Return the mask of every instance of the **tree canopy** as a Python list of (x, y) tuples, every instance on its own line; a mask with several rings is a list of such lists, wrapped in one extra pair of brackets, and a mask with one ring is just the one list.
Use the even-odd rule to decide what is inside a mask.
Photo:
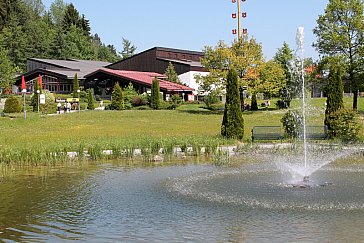
[[(121, 59), (113, 45), (105, 45), (97, 34), (91, 35), (90, 21), (73, 6), (75, 5), (66, 3), (62, 0), (55, 0), (51, 5), (48, 11), (44, 6), (42, 0), (5, 0), (0, 2), (0, 48), (3, 59), (6, 51), (7, 60), (10, 61), (10, 66), (17, 67), (19, 71), (26, 72), (26, 60), (33, 57), (55, 59), (63, 59), (72, 58), (77, 59), (96, 60), (114, 62)], [(0, 89), (5, 86), (0, 82)], [(15, 72), (11, 73), (14, 77)]]
[(364, 36), (364, 25), (363, 4), (363, 0), (329, 0), (329, 1), (324, 14), (319, 16), (317, 20), (317, 25), (313, 31), (317, 38), (316, 42), (314, 44), (319, 53), (325, 56), (340, 56), (345, 61), (346, 67), (346, 71), (348, 75), (348, 79), (353, 96), (353, 109), (357, 110), (357, 92), (363, 80), (359, 78), (360, 74), (363, 70), (362, 56), (364, 44), (363, 40)]

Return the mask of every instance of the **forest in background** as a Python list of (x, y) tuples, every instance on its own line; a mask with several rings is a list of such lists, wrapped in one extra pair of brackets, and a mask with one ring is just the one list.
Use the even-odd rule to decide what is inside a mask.
[[(90, 20), (85, 15), (80, 13), (71, 2), (69, 5), (62, 0), (54, 0), (48, 11), (41, 0), (2, 0), (0, 3), (0, 87), (4, 87), (4, 85), (13, 83), (15, 72), (21, 73), (26, 71), (26, 58), (68, 59), (76, 59), (95, 60), (113, 62), (120, 60), (125, 56), (119, 54), (113, 45), (103, 43), (97, 33), (91, 34)], [(123, 43), (130, 46), (130, 42), (123, 38)]]

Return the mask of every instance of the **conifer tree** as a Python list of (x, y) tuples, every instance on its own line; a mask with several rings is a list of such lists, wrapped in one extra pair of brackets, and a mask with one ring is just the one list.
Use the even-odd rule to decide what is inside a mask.
[(152, 83), (151, 98), (150, 105), (152, 109), (159, 109), (160, 101), (160, 91), (159, 80), (156, 78), (155, 77)]
[(93, 110), (95, 109), (94, 100), (93, 91), (92, 89), (88, 89), (87, 96), (88, 104), (87, 109), (89, 110)]
[(168, 81), (175, 83), (180, 84), (181, 82), (176, 71), (175, 70), (175, 69), (172, 63), (170, 61), (169, 64), (165, 72), (166, 73), (164, 73), (167, 78)]
[(342, 75), (341, 70), (339, 63), (339, 62), (335, 60), (331, 62), (330, 67), (329, 74), (327, 79), (328, 83), (327, 90), (327, 97), (325, 115), (325, 119), (324, 123), (328, 126), (329, 133), (332, 134), (332, 132), (330, 132), (332, 129), (331, 125), (333, 117), (331, 115), (336, 112), (342, 108), (344, 108), (343, 99), (343, 87), (341, 75)]
[(227, 138), (231, 138), (242, 139), (244, 135), (244, 119), (243, 119), (240, 107), (240, 98), (238, 88), (238, 77), (236, 71), (232, 69), (230, 69), (227, 76), (226, 95), (226, 100), (224, 114), (222, 123), (221, 128), (221, 135)]
[(78, 92), (77, 92), (79, 89), (79, 81), (77, 75), (77, 73), (75, 73), (73, 83), (73, 98), (78, 98)]
[(251, 105), (251, 110), (253, 111), (257, 111), (258, 109), (257, 98), (255, 92), (252, 96)]
[(124, 98), (123, 91), (118, 82), (116, 82), (114, 86), (114, 88), (112, 94), (112, 99), (111, 108), (114, 110), (124, 110), (125, 108), (124, 102)]

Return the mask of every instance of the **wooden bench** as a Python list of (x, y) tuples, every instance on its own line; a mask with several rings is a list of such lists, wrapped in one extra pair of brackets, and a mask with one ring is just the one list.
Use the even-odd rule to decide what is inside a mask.
[(328, 139), (328, 129), (326, 125), (322, 126), (306, 126), (306, 139), (316, 140), (327, 139)]
[(281, 140), (281, 142), (283, 137), (282, 134), (282, 130), (280, 126), (254, 126), (252, 130), (252, 141), (257, 140)]

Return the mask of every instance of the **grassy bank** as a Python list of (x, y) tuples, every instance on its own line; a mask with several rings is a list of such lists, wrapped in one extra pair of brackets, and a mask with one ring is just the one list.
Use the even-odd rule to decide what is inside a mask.
[[(138, 148), (149, 158), (161, 148), (165, 148), (165, 153), (171, 155), (173, 152), (173, 148), (177, 146), (183, 150), (191, 146), (196, 153), (202, 147), (206, 148), (208, 153), (218, 146), (236, 144), (238, 141), (222, 139), (219, 134), (223, 113), (202, 109), (200, 105), (184, 105), (175, 110), (161, 110), (155, 111), (149, 110), (105, 111), (84, 111), (80, 113), (40, 116), (35, 113), (29, 112), (26, 121), (21, 113), (15, 114), (13, 118), (7, 117), (0, 118), (0, 128), (1, 132), (0, 143), (0, 163), (12, 163), (33, 164), (45, 162), (49, 164), (69, 160), (68, 152), (73, 151), (78, 153), (82, 159), (83, 150), (88, 152), (92, 159), (97, 159), (103, 156), (102, 150), (114, 150), (113, 158), (129, 158), (133, 156), (132, 151)], [(266, 109), (255, 112), (244, 112), (245, 128), (245, 141), (249, 141), (252, 127), (258, 125), (281, 125), (280, 119), (287, 110)], [(323, 125), (325, 99), (312, 99), (309, 111), (308, 124), (313, 125)], [(364, 100), (359, 99), (359, 109), (363, 108)], [(345, 98), (346, 106), (350, 106), (351, 99)], [(299, 107), (298, 101), (293, 101), (292, 106)], [(363, 133), (359, 136), (364, 137)], [(362, 116), (360, 120), (363, 123)]]

